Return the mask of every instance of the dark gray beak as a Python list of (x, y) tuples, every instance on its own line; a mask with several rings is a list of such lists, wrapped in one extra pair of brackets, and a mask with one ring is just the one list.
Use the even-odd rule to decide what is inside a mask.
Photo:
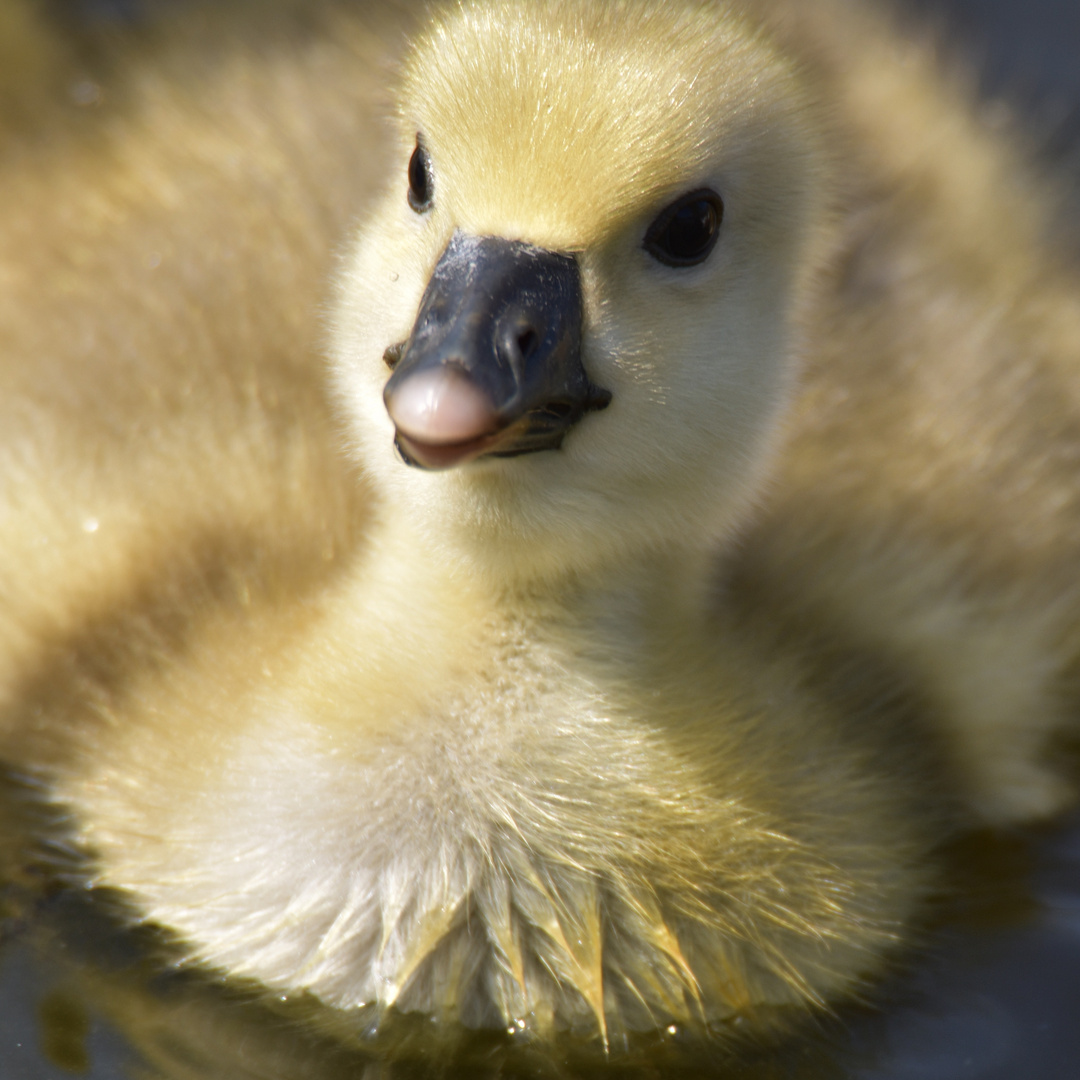
[(568, 430), (588, 411), (606, 408), (612, 394), (590, 383), (581, 360), (582, 291), (578, 267), (574, 258), (499, 237), (474, 237), (457, 232), (440, 258), (424, 295), (411, 336), (403, 346), (387, 349), (386, 359), (395, 369), (384, 390), (384, 402), (396, 428), (396, 444), (407, 463), (430, 469), (447, 468), (485, 455), (510, 456), (559, 448)]

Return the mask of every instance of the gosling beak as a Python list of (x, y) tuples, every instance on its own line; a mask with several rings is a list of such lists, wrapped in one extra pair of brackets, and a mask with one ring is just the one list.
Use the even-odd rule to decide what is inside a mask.
[(449, 468), (485, 455), (510, 456), (559, 448), (567, 431), (588, 411), (606, 408), (612, 394), (590, 382), (581, 361), (582, 292), (579, 272), (574, 258), (498, 237), (475, 237), (456, 232), (440, 258), (423, 297), (412, 333), (400, 350), (393, 346), (385, 354), (394, 371), (384, 390), (384, 402), (396, 429), (396, 445), (407, 463), (429, 469)]

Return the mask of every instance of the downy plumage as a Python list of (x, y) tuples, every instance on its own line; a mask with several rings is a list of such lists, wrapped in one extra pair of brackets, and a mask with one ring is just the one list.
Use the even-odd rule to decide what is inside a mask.
[[(2, 756), (71, 810), (93, 881), (123, 890), (138, 912), (176, 932), (192, 958), (284, 993), (308, 990), (332, 1007), (413, 1010), (472, 1026), (597, 1035), (775, 1020), (858, 992), (906, 939), (940, 878), (933, 851), (961, 827), (1042, 818), (1072, 798), (1049, 750), (1075, 719), (1079, 296), (1075, 274), (1053, 248), (1053, 193), (879, 11), (848, 3), (503, 3), (443, 11), (407, 51), (391, 138), (369, 121), (382, 84), (380, 35), (347, 9), (325, 12), (287, 45), (275, 38), (197, 59), (173, 44), (118, 72), (115, 110), (54, 140), (28, 141), (0, 175), (3, 294)], [(329, 246), (372, 191), (376, 172), (386, 176), (335, 270)], [(320, 297), (331, 274), (329, 378), (320, 369)]]

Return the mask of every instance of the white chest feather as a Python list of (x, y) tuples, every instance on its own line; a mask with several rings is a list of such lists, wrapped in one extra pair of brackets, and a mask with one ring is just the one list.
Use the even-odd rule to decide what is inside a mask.
[[(393, 1006), (478, 1026), (567, 1027), (588, 1032), (652, 1028), (657, 1011), (677, 1021), (724, 1019), (746, 1007), (798, 1001), (806, 986), (789, 975), (796, 957), (827, 984), (869, 940), (888, 941), (902, 910), (865, 911), (861, 877), (881, 878), (856, 835), (847, 849), (815, 850), (818, 840), (785, 835), (775, 803), (746, 781), (745, 754), (764, 754), (773, 770), (793, 769), (792, 792), (806, 779), (803, 756), (783, 761), (783, 733), (764, 739), (758, 719), (731, 706), (722, 672), (712, 693), (685, 695), (608, 660), (601, 670), (579, 636), (544, 634), (505, 620), (437, 648), (445, 663), (417, 664), (418, 643), (439, 632), (428, 625), (412, 639), (377, 626), (377, 647), (318, 667), (318, 679), (291, 679), (292, 693), (253, 691), (231, 730), (220, 732), (183, 780), (166, 754), (159, 779), (132, 789), (101, 773), (72, 795), (88, 812), (87, 841), (101, 854), (105, 881), (128, 890), (153, 919), (180, 931), (197, 957), (280, 990), (308, 989), (336, 1007)], [(863, 786), (845, 788), (831, 812), (847, 814)], [(183, 783), (188, 797), (157, 802), (156, 791)], [(614, 640), (597, 649), (602, 656), (620, 652)], [(763, 917), (772, 925), (767, 940), (755, 928)], [(797, 917), (790, 912), (793, 891), (801, 894)], [(137, 740), (124, 753), (142, 756)]]

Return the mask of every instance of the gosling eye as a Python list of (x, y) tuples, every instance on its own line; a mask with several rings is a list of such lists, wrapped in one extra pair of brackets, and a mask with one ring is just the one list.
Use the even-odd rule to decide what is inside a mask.
[(657, 260), (669, 266), (684, 267), (696, 265), (707, 259), (716, 243), (723, 216), (723, 202), (719, 195), (710, 189), (700, 189), (682, 196), (662, 211), (650, 226), (644, 238), (643, 247)]
[(411, 208), (418, 214), (422, 214), (431, 208), (433, 199), (433, 183), (430, 159), (418, 136), (416, 146), (410, 158), (408, 169), (408, 201)]

